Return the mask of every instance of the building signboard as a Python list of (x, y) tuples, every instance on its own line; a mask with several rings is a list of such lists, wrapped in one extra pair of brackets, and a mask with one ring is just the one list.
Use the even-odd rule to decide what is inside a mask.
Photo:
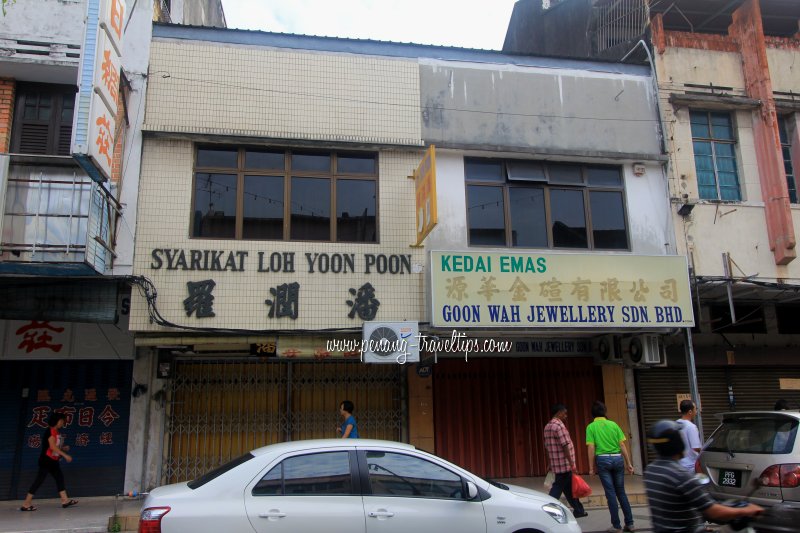
[(694, 326), (694, 321), (686, 258), (682, 256), (645, 256), (623, 255), (450, 252), (435, 251), (430, 253), (432, 304), (431, 324), (438, 327), (618, 328), (669, 328)]
[(414, 173), (416, 196), (416, 244), (419, 245), (436, 225), (438, 221), (436, 191), (436, 169), (435, 146), (431, 145), (426, 152), (420, 164)]
[(129, 317), (130, 299), (125, 297), (120, 300), (117, 308), (118, 320), (112, 324), (47, 320), (0, 320), (0, 360), (36, 360), (105, 359), (132, 360), (134, 355), (134, 343), (129, 331)]
[(79, 79), (79, 91), (76, 97), (76, 110), (73, 127), (72, 152), (74, 158), (94, 181), (101, 182), (110, 179), (114, 157), (118, 95), (120, 79), (123, 24), (126, 13), (125, 0), (89, 0), (87, 4), (87, 16)]

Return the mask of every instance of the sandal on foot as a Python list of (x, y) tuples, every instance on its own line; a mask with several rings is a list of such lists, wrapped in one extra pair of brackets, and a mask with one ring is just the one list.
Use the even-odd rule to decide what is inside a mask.
[(65, 503), (62, 503), (62, 508), (66, 508), (78, 504), (78, 501), (73, 499), (72, 499)]
[(39, 509), (32, 505), (29, 506), (22, 506), (20, 507), (20, 511), (29, 512), (36, 511)]

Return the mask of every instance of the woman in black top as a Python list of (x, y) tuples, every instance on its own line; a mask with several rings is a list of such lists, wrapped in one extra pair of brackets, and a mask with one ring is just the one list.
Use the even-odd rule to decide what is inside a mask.
[(63, 439), (58, 430), (65, 426), (65, 418), (64, 413), (53, 413), (49, 418), (48, 422), (49, 428), (43, 433), (42, 444), (42, 450), (38, 461), (39, 469), (36, 477), (30, 488), (23, 504), (20, 508), (21, 511), (37, 511), (36, 507), (31, 504), (35, 493), (41, 485), (48, 474), (52, 475), (56, 482), (63, 508), (78, 504), (77, 500), (69, 499), (65, 490), (64, 477), (60, 467), (59, 462), (62, 456), (68, 462), (72, 462), (72, 457), (67, 453), (69, 446), (62, 445)]

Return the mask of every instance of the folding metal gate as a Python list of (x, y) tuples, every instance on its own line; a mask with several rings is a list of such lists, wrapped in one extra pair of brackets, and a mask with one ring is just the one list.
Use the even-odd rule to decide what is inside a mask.
[(397, 441), (401, 439), (405, 408), (403, 375), (405, 368), (398, 365), (369, 365), (346, 361), (325, 361), (305, 362), (278, 360), (243, 361), (239, 360), (177, 360), (175, 377), (168, 388), (168, 407), (161, 483), (172, 483), (195, 478), (211, 469), (255, 448), (273, 443), (291, 440), (336, 437), (336, 429), (340, 423), (338, 407), (342, 400), (348, 399), (354, 402), (360, 436)]

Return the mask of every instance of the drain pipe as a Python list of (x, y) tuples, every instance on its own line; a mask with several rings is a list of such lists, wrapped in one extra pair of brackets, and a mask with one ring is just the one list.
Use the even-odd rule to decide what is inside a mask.
[(652, 55), (645, 41), (640, 39), (637, 43), (620, 61), (624, 63), (627, 58), (630, 57), (637, 48), (642, 47), (647, 56), (651, 70), (654, 87), (654, 93), (656, 106), (658, 117), (658, 122), (661, 144), (662, 154), (667, 154), (665, 132), (659, 96), (659, 88), (657, 71), (653, 59)]

